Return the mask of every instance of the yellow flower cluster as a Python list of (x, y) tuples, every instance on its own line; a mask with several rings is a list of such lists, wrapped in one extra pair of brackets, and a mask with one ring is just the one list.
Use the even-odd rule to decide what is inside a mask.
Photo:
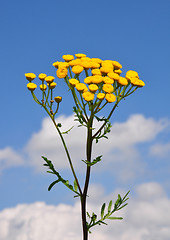
[[(58, 62), (53, 63), (53, 66), (58, 69), (56, 73), (58, 78), (64, 78), (71, 89), (75, 88), (79, 92), (81, 93), (84, 100), (88, 102), (93, 100), (95, 97), (100, 100), (106, 99), (107, 102), (112, 102), (116, 101), (116, 97), (121, 93), (118, 91), (121, 87), (125, 88), (129, 86), (136, 87), (142, 87), (146, 84), (141, 80), (140, 80), (137, 72), (131, 70), (127, 72), (125, 77), (119, 76), (122, 72), (122, 66), (119, 62), (110, 60), (102, 60), (98, 58), (88, 58), (85, 54), (79, 53), (74, 55), (76, 56), (70, 55), (63, 55), (62, 57), (65, 62)], [(80, 81), (80, 77), (83, 77), (83, 82)], [(84, 71), (85, 77), (82, 76)], [(76, 74), (73, 77), (72, 74)]]

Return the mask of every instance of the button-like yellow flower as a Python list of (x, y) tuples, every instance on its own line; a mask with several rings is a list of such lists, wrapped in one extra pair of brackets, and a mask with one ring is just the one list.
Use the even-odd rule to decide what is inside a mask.
[(49, 88), (52, 89), (54, 89), (55, 88), (57, 84), (55, 82), (51, 82), (53, 83), (49, 84)]
[(39, 86), (42, 91), (45, 91), (47, 88), (48, 87), (44, 84), (42, 84)]
[(114, 68), (114, 69), (118, 69), (122, 68), (122, 66), (119, 62), (115, 61), (112, 61)]
[(82, 92), (87, 91), (87, 86), (83, 83), (80, 83), (76, 84), (76, 87), (77, 91)]
[(123, 72), (119, 69), (113, 71), (119, 75)]
[(127, 79), (123, 77), (119, 77), (118, 83), (121, 85), (126, 86), (124, 85), (128, 85), (128, 80)]
[(100, 64), (95, 62), (91, 61), (91, 69), (98, 69), (100, 66)]
[(78, 58), (86, 57), (86, 55), (81, 53), (79, 53), (74, 55)]
[(68, 62), (74, 59), (74, 56), (72, 55), (63, 55), (62, 58), (67, 62)]
[(33, 73), (26, 73), (25, 76), (27, 80), (31, 81), (35, 79), (36, 77), (37, 76)]
[(87, 60), (82, 60), (80, 64), (84, 69), (88, 69), (92, 67), (92, 65), (91, 61)]
[(82, 94), (82, 95), (84, 99), (84, 100), (88, 102), (93, 100), (94, 98), (94, 94), (90, 92), (87, 91)]
[(89, 87), (90, 92), (94, 93), (98, 90), (98, 86), (95, 84), (90, 84)]
[(98, 92), (97, 97), (99, 100), (103, 100), (105, 98), (105, 94), (103, 93), (99, 93)]
[(114, 82), (114, 80), (106, 76), (104, 77), (103, 78), (103, 82), (106, 84), (113, 84)]
[(92, 75), (100, 75), (101, 77), (102, 74), (100, 70), (101, 69), (92, 69), (91, 71)]
[(116, 73), (112, 72), (110, 72), (106, 75), (109, 77), (117, 81), (118, 81), (120, 76)]
[(111, 103), (116, 101), (116, 96), (115, 95), (111, 93), (107, 93), (105, 96), (105, 98), (107, 101), (107, 102)]
[(106, 66), (102, 66), (100, 69), (101, 73), (107, 74), (108, 73), (112, 71), (113, 71), (113, 65), (112, 67), (109, 65), (104, 65)]
[(37, 87), (37, 85), (33, 83), (31, 83), (31, 82), (27, 84), (27, 88), (31, 91), (34, 91)]
[(89, 84), (93, 83), (92, 82), (92, 76), (89, 76), (84, 79), (84, 83)]
[(52, 83), (55, 78), (52, 76), (47, 76), (46, 78), (45, 76), (45, 81), (48, 83)]
[(79, 81), (77, 79), (71, 78), (73, 79), (69, 79), (69, 82), (72, 87), (75, 87), (77, 83), (78, 85)]
[(60, 96), (56, 96), (58, 97), (54, 97), (54, 100), (58, 103), (60, 103), (62, 101), (62, 97)]
[(128, 71), (127, 72), (125, 77), (129, 80), (131, 80), (131, 78), (139, 78), (138, 73), (136, 71), (130, 70)]
[(104, 92), (108, 93), (112, 93), (114, 89), (112, 85), (110, 84), (104, 84), (102, 89), (103, 89)]
[(67, 68), (61, 68), (59, 67), (56, 73), (58, 78), (61, 78), (59, 79), (64, 78), (66, 77), (68, 72)]
[(91, 59), (94, 63), (95, 62), (99, 64), (100, 64), (104, 61), (98, 58), (93, 58)]
[(99, 84), (103, 81), (103, 77), (99, 75), (93, 75), (95, 76), (91, 76), (91, 81), (92, 79), (91, 83), (98, 84)]
[(80, 59), (77, 59), (73, 60), (69, 62), (69, 66), (74, 67), (72, 66), (80, 65), (81, 64), (81, 60)]
[(44, 80), (45, 78), (46, 76), (47, 78), (47, 75), (43, 73), (40, 73), (42, 74), (38, 74), (40, 75), (38, 76), (40, 80)]
[(72, 68), (72, 72), (78, 75), (79, 74), (85, 69), (81, 66), (73, 66)]
[(69, 63), (67, 62), (60, 62), (58, 66), (58, 68), (68, 68), (69, 67)]
[(60, 63), (62, 62), (56, 61), (58, 62), (54, 62), (53, 65), (55, 68), (58, 68)]
[(137, 78), (131, 78), (131, 84), (134, 86), (142, 87), (145, 86), (145, 83), (141, 80), (136, 77)]

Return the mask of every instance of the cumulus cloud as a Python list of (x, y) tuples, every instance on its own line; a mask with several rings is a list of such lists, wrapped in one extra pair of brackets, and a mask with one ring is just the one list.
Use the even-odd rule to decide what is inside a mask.
[[(166, 195), (160, 184), (153, 182), (140, 185), (136, 187), (136, 195), (133, 199), (130, 196), (129, 204), (126, 208), (122, 209), (118, 216), (124, 216), (124, 220), (120, 221), (114, 221), (106, 222), (110, 225), (97, 226), (92, 232), (89, 239), (108, 240), (133, 240), (131, 239), (140, 240), (169, 240), (170, 232), (170, 200)], [(78, 240), (82, 239), (81, 233), (80, 210), (79, 202), (76, 202), (72, 207), (71, 205), (61, 204), (56, 206), (48, 205), (42, 202), (38, 202), (31, 204), (21, 204), (13, 208), (6, 209), (0, 212), (0, 240), (32, 240), (36, 239), (47, 240)], [(89, 197), (88, 212), (101, 209), (101, 203), (108, 199), (108, 196), (104, 197), (103, 189), (100, 185), (92, 186), (91, 192), (99, 193), (95, 195), (95, 201)]]
[(1, 171), (6, 168), (13, 167), (11, 166), (16, 166), (23, 165), (24, 163), (23, 159), (20, 154), (19, 154), (14, 150), (10, 147), (7, 147), (3, 149), (0, 149), (0, 171)]
[[(142, 160), (140, 162), (140, 152), (136, 146), (141, 143), (149, 142), (155, 139), (159, 133), (163, 131), (169, 124), (168, 120), (163, 119), (156, 121), (152, 118), (145, 118), (142, 114), (137, 114), (129, 117), (126, 122), (117, 122), (113, 123), (111, 132), (109, 134), (109, 140), (103, 139), (93, 148), (93, 156), (94, 158), (100, 155), (106, 160), (102, 170), (105, 169), (109, 170), (111, 164), (113, 169), (119, 168), (119, 174), (116, 170), (117, 175), (125, 181), (128, 179), (134, 178), (136, 174), (140, 174), (143, 170)], [(42, 168), (43, 163), (40, 157), (42, 155), (46, 156), (54, 162), (57, 169), (65, 169), (69, 167), (65, 152), (58, 134), (49, 118), (45, 118), (42, 123), (42, 127), (39, 132), (33, 134), (26, 147), (25, 148), (26, 153), (28, 154), (29, 162), (38, 169)], [(69, 150), (73, 160), (74, 164), (79, 170), (82, 169), (82, 159), (85, 159), (85, 146), (86, 128), (82, 127), (78, 127), (78, 123), (74, 121), (74, 116), (61, 116), (56, 119), (57, 122), (61, 122), (63, 126), (62, 131), (65, 131), (74, 126), (74, 127), (69, 133), (64, 135)], [(99, 122), (95, 121), (94, 125), (97, 130), (100, 125)]]

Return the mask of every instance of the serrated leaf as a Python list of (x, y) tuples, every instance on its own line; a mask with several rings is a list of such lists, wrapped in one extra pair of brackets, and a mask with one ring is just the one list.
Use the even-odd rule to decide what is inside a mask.
[(104, 203), (101, 208), (101, 220), (103, 218), (104, 214), (104, 212), (106, 204)]

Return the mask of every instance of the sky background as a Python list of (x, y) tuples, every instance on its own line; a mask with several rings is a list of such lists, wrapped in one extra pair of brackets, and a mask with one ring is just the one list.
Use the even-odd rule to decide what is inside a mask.
[[(124, 194), (131, 189), (129, 204), (120, 214), (125, 220), (118, 222), (110, 222), (108, 227), (103, 226), (95, 230), (89, 239), (122, 240), (169, 240), (170, 234), (170, 117), (169, 99), (170, 79), (169, 65), (170, 61), (170, 13), (170, 1), (166, 0), (160, 1), (147, 0), (139, 1), (121, 1), (101, 0), (71, 1), (44, 0), (14, 1), (1, 1), (0, 8), (0, 20), (1, 34), (0, 43), (1, 83), (0, 106), (1, 111), (0, 138), (0, 240), (32, 240), (36, 239), (49, 240), (59, 239), (68, 240), (81, 240), (81, 232), (79, 208), (79, 203), (65, 187), (59, 184), (48, 193), (47, 187), (55, 179), (46, 173), (41, 156), (43, 155), (55, 160), (55, 165), (65, 178), (72, 179), (64, 152), (54, 128), (44, 111), (35, 103), (26, 87), (27, 81), (23, 75), (27, 72), (33, 72), (37, 75), (43, 71), (48, 75), (56, 75), (56, 70), (51, 64), (56, 61), (62, 61), (62, 55), (67, 54), (84, 53), (91, 57), (98, 57), (104, 60), (108, 59), (118, 61), (123, 65), (122, 77), (129, 70), (135, 70), (147, 85), (120, 103), (111, 120), (113, 127), (108, 140), (102, 141), (94, 150), (94, 154), (103, 154), (103, 161), (93, 168), (88, 203), (89, 209), (99, 211), (101, 204), (115, 198), (118, 193)], [(84, 175), (84, 164), (80, 161), (84, 147), (83, 137), (85, 133), (75, 127), (70, 136), (66, 136), (70, 150), (74, 157), (76, 170), (82, 182)], [(55, 95), (62, 95), (63, 99), (57, 118), (62, 121), (67, 130), (73, 123), (72, 99), (62, 80), (56, 78), (57, 86)], [(43, 222), (47, 223), (42, 231)]]

